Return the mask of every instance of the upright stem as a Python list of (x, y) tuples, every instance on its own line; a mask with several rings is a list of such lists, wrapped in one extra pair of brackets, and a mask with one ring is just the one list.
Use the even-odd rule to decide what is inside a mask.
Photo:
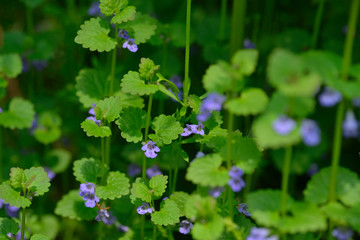
[(281, 214), (282, 216), (286, 215), (286, 213), (287, 205), (286, 207), (287, 199), (288, 185), (289, 181), (290, 169), (292, 153), (292, 148), (293, 147), (289, 146), (285, 148), (285, 154), (282, 172), (282, 183), (281, 202)]
[(317, 44), (321, 22), (323, 15), (324, 10), (325, 0), (321, 0), (319, 3), (315, 20), (314, 25), (312, 40), (311, 44), (311, 48), (315, 49)]
[[(109, 96), (112, 96), (113, 92), (114, 79), (115, 77), (116, 62), (117, 48), (114, 48), (112, 52), (111, 69), (110, 81), (109, 92)], [(115, 39), (117, 39), (118, 35), (118, 29), (116, 26), (115, 31)]]
[(24, 240), (25, 238), (25, 221), (26, 213), (25, 209), (27, 208), (22, 208), (22, 212), (21, 221), (22, 222), (21, 225), (21, 240)]
[[(145, 143), (148, 139), (148, 134), (150, 122), (152, 106), (153, 98), (153, 94), (150, 94), (149, 99), (147, 112), (146, 121), (145, 130), (144, 139)], [(145, 180), (146, 174), (146, 158), (145, 154), (143, 158), (142, 169), (142, 178), (144, 178)]]
[(178, 158), (176, 158), (176, 162), (174, 170), (173, 178), (172, 185), (173, 183), (172, 189), (172, 193), (176, 191), (177, 178), (178, 174)]
[(239, 49), (241, 49), (243, 45), (244, 33), (245, 23), (246, 1), (247, 0), (233, 0), (233, 8), (231, 25), (230, 46), (230, 57)]
[(188, 102), (189, 101), (187, 101), (190, 88), (189, 73), (189, 67), (190, 47), (190, 30), (191, 10), (191, 0), (187, 0), (187, 4), (186, 23), (186, 39), (185, 58), (185, 68), (184, 85), (183, 90), (184, 88), (184, 103), (186, 107)]
[(3, 175), (3, 169), (2, 160), (3, 150), (2, 152), (3, 146), (2, 148), (3, 140), (3, 128), (4, 127), (0, 126), (0, 182), (1, 182), (4, 180), (2, 179)]
[(220, 22), (219, 33), (218, 38), (220, 41), (225, 39), (226, 22), (227, 12), (227, 0), (221, 0), (220, 20)]
[(103, 137), (101, 139), (101, 153), (102, 157), (101, 172), (101, 184), (104, 184), (105, 180), (105, 170), (104, 172), (106, 159), (105, 152), (105, 141)]

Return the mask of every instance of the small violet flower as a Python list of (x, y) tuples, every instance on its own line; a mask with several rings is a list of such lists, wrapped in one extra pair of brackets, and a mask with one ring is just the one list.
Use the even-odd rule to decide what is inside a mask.
[(342, 97), (341, 93), (328, 87), (325, 87), (324, 91), (319, 95), (318, 99), (321, 106), (326, 107), (330, 107), (334, 106), (339, 102), (341, 101)]
[(56, 175), (55, 172), (52, 171), (51, 168), (47, 167), (44, 167), (45, 172), (49, 173), (47, 174), (49, 175), (47, 175), (49, 179), (50, 177), (50, 181), (54, 179)]
[(137, 52), (138, 48), (137, 44), (135, 42), (134, 43), (135, 39), (127, 39), (129, 40), (125, 41), (122, 47), (124, 48), (128, 48), (131, 52)]
[(270, 232), (268, 229), (264, 228), (260, 228), (252, 227), (250, 233), (246, 239), (247, 240), (276, 240), (279, 238), (276, 236), (269, 236)]
[(146, 174), (149, 179), (150, 179), (155, 176), (158, 175), (162, 175), (162, 173), (159, 168), (159, 167), (155, 165), (151, 167), (146, 170)]
[(126, 40), (129, 39), (129, 36), (127, 31), (123, 29), (120, 29), (118, 33), (118, 36)]
[(123, 232), (121, 233), (128, 232), (129, 231), (129, 227), (121, 224), (118, 222), (116, 222), (116, 226), (119, 232)]
[(96, 193), (90, 193), (86, 195), (83, 198), (84, 201), (86, 201), (85, 204), (86, 207), (93, 208), (97, 205), (95, 204), (98, 203), (100, 201), (98, 197), (94, 194)]
[(5, 210), (6, 214), (10, 217), (15, 218), (19, 216), (19, 211), (21, 209), (15, 206), (11, 206), (10, 204), (5, 204)]
[(256, 47), (255, 43), (251, 42), (250, 39), (246, 38), (245, 40), (244, 38), (243, 45), (244, 49), (255, 49)]
[(229, 176), (232, 178), (241, 178), (241, 177), (243, 174), (244, 173), (243, 170), (235, 166), (231, 167), (231, 168), (229, 172)]
[(201, 122), (203, 122), (207, 120), (211, 115), (211, 111), (220, 111), (224, 102), (226, 99), (226, 97), (217, 93), (210, 93), (204, 100), (200, 108), (200, 114), (197, 115), (197, 120)]
[(0, 210), (5, 204), (3, 199), (2, 199), (0, 199)]
[(205, 156), (205, 153), (204, 153), (200, 151), (198, 153), (197, 151), (195, 158), (201, 158)]
[(159, 146), (158, 148), (155, 144), (155, 142), (149, 141), (144, 145), (142, 146), (141, 150), (144, 151), (145, 151), (145, 156), (149, 158), (156, 158), (157, 154), (156, 152), (160, 152)]
[(318, 146), (321, 141), (321, 131), (316, 122), (312, 120), (308, 119), (306, 119), (302, 121), (300, 129), (302, 138), (305, 145), (310, 146)]
[(332, 236), (336, 238), (338, 240), (346, 240), (350, 239), (353, 235), (353, 231), (347, 228), (343, 227), (337, 227), (339, 228), (335, 228), (332, 232)]
[(209, 195), (213, 196), (214, 198), (218, 198), (222, 193), (223, 191), (224, 193), (225, 188), (223, 187), (213, 187), (215, 188), (211, 188), (209, 191)]
[(100, 3), (99, 1), (95, 1), (97, 2), (92, 2), (89, 9), (88, 10), (88, 15), (91, 16), (98, 16), (102, 15), (102, 14), (99, 7)]
[(179, 232), (183, 234), (188, 234), (192, 228), (193, 227), (193, 223), (188, 220), (184, 220), (180, 222), (179, 225)]
[(134, 177), (140, 174), (141, 172), (141, 167), (138, 165), (134, 163), (130, 163), (128, 167), (128, 169), (127, 173), (129, 176)]
[(103, 209), (99, 209), (101, 210), (97, 212), (97, 216), (96, 216), (95, 220), (99, 222), (101, 221), (105, 224), (107, 225), (111, 225), (115, 223), (116, 221), (116, 217), (111, 214), (111, 212), (107, 212), (107, 210)]
[(97, 120), (95, 114), (94, 107), (95, 109), (96, 104), (92, 104), (92, 108), (87, 112), (92, 116), (87, 117), (86, 119), (93, 121), (99, 126), (101, 122), (101, 120)]
[(236, 208), (238, 209), (239, 213), (241, 213), (245, 215), (246, 216), (250, 217), (251, 215), (247, 208), (247, 204), (245, 203), (241, 203), (237, 205)]
[(243, 171), (239, 168), (235, 166), (234, 166), (230, 169), (229, 174), (229, 175), (231, 178), (228, 183), (228, 184), (234, 192), (238, 192), (242, 190), (241, 189), (245, 187), (246, 185), (243, 179), (241, 178), (243, 174)]
[(139, 206), (137, 209), (138, 214), (143, 215), (147, 213), (151, 213), (149, 214), (153, 213), (154, 209), (150, 207), (148, 203), (142, 203), (142, 206)]
[(346, 113), (345, 118), (342, 124), (343, 134), (344, 137), (347, 138), (354, 138), (358, 137), (359, 123), (356, 119), (353, 111), (348, 110)]
[(0, 106), (0, 114), (1, 112), (2, 114), (3, 110)]
[(272, 126), (273, 129), (277, 134), (282, 135), (284, 136), (289, 134), (296, 126), (296, 122), (292, 119), (286, 116), (286, 115), (282, 115), (273, 121)]
[(194, 133), (194, 134), (203, 135), (205, 134), (203, 129), (204, 127), (204, 125), (200, 122), (199, 121), (198, 125), (194, 124), (186, 124), (186, 127), (184, 128), (184, 132), (179, 135), (184, 136), (188, 136)]
[(98, 197), (95, 195), (95, 191), (96, 185), (92, 183), (88, 182), (86, 183), (80, 184), (80, 190), (79, 195), (83, 197), (83, 200), (86, 201), (85, 204), (85, 206), (90, 208), (94, 208), (97, 202), (98, 203), (100, 201)]

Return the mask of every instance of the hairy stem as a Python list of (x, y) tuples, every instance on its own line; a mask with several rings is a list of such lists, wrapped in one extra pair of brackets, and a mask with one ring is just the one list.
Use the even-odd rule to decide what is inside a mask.
[(311, 44), (311, 48), (315, 49), (317, 44), (321, 22), (323, 15), (324, 10), (325, 0), (321, 0), (319, 3), (316, 15), (314, 24), (312, 40)]
[(186, 39), (185, 58), (185, 68), (184, 85), (183, 90), (184, 88), (184, 103), (186, 107), (188, 101), (187, 101), (190, 88), (189, 71), (189, 67), (190, 47), (190, 30), (191, 10), (191, 0), (187, 0), (187, 4), (186, 21)]
[(26, 208), (22, 208), (21, 224), (21, 240), (24, 240), (25, 238), (25, 222), (26, 212)]
[(246, 4), (246, 0), (233, 0), (233, 8), (231, 24), (230, 46), (230, 58), (237, 50), (242, 48), (244, 36), (245, 20)]

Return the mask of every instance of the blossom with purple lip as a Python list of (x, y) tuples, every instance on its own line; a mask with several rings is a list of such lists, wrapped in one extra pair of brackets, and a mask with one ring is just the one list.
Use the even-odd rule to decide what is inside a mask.
[(213, 196), (214, 198), (218, 198), (222, 193), (223, 191), (224, 193), (225, 188), (223, 187), (213, 187), (215, 188), (211, 188), (209, 191), (209, 195)]
[(211, 111), (220, 111), (222, 108), (222, 106), (226, 99), (226, 97), (217, 93), (210, 93), (204, 100), (200, 108), (200, 112), (197, 116), (197, 120), (201, 122), (203, 122), (207, 120), (211, 115)]
[(244, 38), (243, 45), (244, 49), (255, 49), (256, 47), (255, 43), (251, 42), (250, 39), (246, 38), (245, 40)]
[(285, 115), (282, 115), (273, 121), (272, 126), (273, 129), (277, 134), (282, 135), (284, 136), (289, 134), (296, 126), (296, 122), (292, 119)]
[(94, 109), (96, 105), (95, 103), (90, 105), (93, 107), (87, 112), (92, 116), (87, 117), (86, 119), (93, 121), (99, 126), (101, 122), (101, 120), (96, 119), (96, 118)]
[(8, 216), (11, 217), (15, 218), (19, 216), (19, 209), (21, 209), (15, 206), (11, 206), (10, 204), (5, 204), (5, 211)]
[(47, 167), (44, 167), (45, 172), (47, 172), (48, 176), (47, 174), (48, 178), (50, 178), (50, 181), (54, 179), (56, 175), (55, 172), (52, 171), (51, 168), (46, 166)]
[(154, 209), (151, 207), (150, 207), (148, 203), (142, 203), (142, 206), (139, 206), (137, 209), (138, 214), (143, 215), (147, 213), (151, 213), (149, 214), (153, 213)]
[(127, 39), (129, 40), (125, 41), (122, 47), (124, 48), (128, 48), (131, 52), (137, 52), (138, 48), (137, 44), (135, 43), (135, 39)]
[(239, 212), (240, 213), (244, 214), (246, 216), (250, 217), (251, 215), (247, 208), (247, 204), (245, 203), (241, 203), (236, 206), (236, 207)]
[(92, 2), (89, 9), (88, 10), (88, 15), (91, 16), (98, 16), (102, 15), (102, 14), (99, 7), (100, 3), (99, 1), (95, 1), (97, 2)]
[(232, 166), (229, 172), (229, 176), (232, 178), (241, 178), (244, 173), (242, 169), (236, 166)]
[(0, 210), (5, 204), (5, 203), (3, 199), (0, 199)]
[(179, 225), (179, 232), (186, 235), (187, 234), (189, 233), (193, 226), (193, 223), (188, 220), (184, 220), (180, 222)]
[(187, 136), (191, 135), (193, 132), (192, 133), (192, 128), (190, 124), (186, 124), (186, 127), (184, 128), (184, 132), (180, 134), (180, 135), (184, 137)]
[(228, 184), (234, 192), (239, 192), (243, 188), (246, 186), (245, 181), (241, 178), (243, 174), (243, 170), (235, 166), (234, 166), (230, 169), (229, 174), (229, 175), (231, 178), (228, 182)]
[(126, 40), (129, 39), (129, 36), (127, 31), (123, 29), (120, 29), (118, 33), (118, 36)]
[(116, 217), (112, 215), (112, 213), (107, 211), (106, 209), (99, 209), (101, 210), (97, 212), (97, 216), (96, 216), (95, 220), (99, 222), (101, 221), (105, 224), (107, 225), (111, 225), (115, 223), (116, 221)]
[(356, 118), (353, 111), (349, 110), (346, 113), (345, 118), (342, 124), (343, 134), (344, 137), (347, 138), (354, 138), (358, 137), (359, 123)]
[(162, 175), (162, 173), (157, 165), (155, 165), (147, 169), (146, 170), (146, 174), (149, 179), (150, 179), (155, 176), (158, 175)]
[(319, 95), (318, 99), (321, 106), (326, 107), (330, 107), (334, 106), (339, 102), (341, 101), (342, 97), (341, 93), (328, 87), (325, 87), (323, 92)]
[(95, 112), (94, 109), (96, 106), (96, 104), (94, 103), (90, 105), (92, 106), (88, 112), (89, 114), (95, 116)]
[(44, 70), (48, 65), (48, 61), (46, 60), (33, 60), (32, 63), (33, 66), (36, 71), (40, 72)]
[(200, 122), (199, 121), (198, 125), (194, 124), (186, 124), (186, 127), (184, 128), (184, 132), (179, 135), (184, 136), (188, 136), (194, 133), (194, 134), (203, 135), (204, 135), (204, 129), (203, 131), (204, 125)]
[(317, 146), (321, 141), (321, 131), (317, 124), (314, 120), (306, 119), (302, 121), (300, 128), (301, 135), (303, 140), (304, 144), (308, 146)]
[(141, 150), (144, 151), (145, 151), (145, 156), (149, 158), (156, 158), (157, 154), (156, 152), (160, 152), (159, 146), (158, 148), (155, 144), (155, 142), (149, 141), (144, 145), (142, 146)]
[(95, 193), (95, 191), (96, 185), (90, 182), (88, 182), (80, 184), (80, 190), (79, 195), (81, 196), (85, 196), (87, 194)]
[(201, 158), (205, 156), (205, 153), (204, 153), (200, 151), (198, 153), (197, 151), (195, 158)]
[(269, 236), (270, 232), (268, 229), (264, 228), (262, 228), (252, 227), (250, 231), (250, 235), (247, 236), (246, 240), (277, 240), (278, 238), (279, 237), (272, 235), (274, 236)]
[(94, 194), (96, 193), (89, 193), (87, 194), (83, 197), (83, 200), (86, 201), (85, 204), (86, 207), (93, 208), (97, 205), (95, 204), (98, 203), (100, 201), (98, 197)]
[(332, 236), (336, 238), (338, 240), (347, 240), (351, 238), (352, 238), (353, 234), (353, 231), (347, 228), (343, 227), (337, 227), (339, 228), (335, 228), (332, 232)]
[(128, 167), (128, 169), (127, 173), (129, 176), (134, 177), (140, 174), (141, 172), (141, 167), (138, 165), (134, 163), (130, 163)]

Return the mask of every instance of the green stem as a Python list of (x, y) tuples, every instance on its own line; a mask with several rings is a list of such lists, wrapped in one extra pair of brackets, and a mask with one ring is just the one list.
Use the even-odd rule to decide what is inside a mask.
[(176, 190), (177, 179), (178, 173), (178, 159), (177, 157), (174, 171), (172, 184), (173, 184), (172, 188), (172, 192), (171, 193), (175, 192)]
[(106, 160), (105, 151), (105, 140), (102, 136), (101, 141), (101, 154), (102, 158), (101, 171), (101, 184), (104, 184), (105, 180), (105, 164)]
[(153, 228), (153, 240), (156, 240), (156, 234), (157, 236), (156, 231), (156, 227), (154, 223)]
[(3, 146), (2, 147), (3, 143), (3, 128), (4, 127), (0, 126), (0, 182), (4, 181), (3, 180), (3, 169), (2, 160), (3, 150), (2, 152)]
[(145, 230), (145, 215), (142, 215), (141, 218), (141, 239), (144, 240)]
[[(116, 63), (117, 47), (112, 51), (111, 69), (110, 81), (109, 92), (109, 96), (112, 96), (113, 92), (113, 88), (115, 75)], [(117, 42), (118, 34), (118, 28), (116, 25), (115, 31), (115, 35), (114, 37)]]
[(186, 23), (186, 39), (185, 58), (185, 68), (184, 85), (183, 90), (184, 88), (184, 105), (187, 106), (188, 102), (189, 101), (187, 101), (190, 88), (189, 71), (189, 67), (190, 47), (190, 30), (191, 10), (191, 0), (187, 0), (187, 4)]
[(312, 40), (311, 44), (311, 48), (315, 49), (317, 44), (321, 22), (323, 15), (324, 10), (325, 0), (321, 0), (319, 3), (315, 20), (314, 25)]
[(220, 24), (218, 38), (221, 41), (225, 39), (226, 22), (227, 12), (227, 0), (221, 0), (220, 20)]
[[(106, 166), (110, 167), (110, 157), (111, 141), (111, 136), (107, 137), (105, 139), (105, 157), (106, 161), (105, 162)], [(107, 125), (111, 128), (111, 124)]]
[(173, 234), (171, 230), (168, 230), (168, 240), (174, 240)]
[(245, 199), (242, 201), (246, 203), (247, 201), (247, 197), (251, 189), (251, 185), (252, 179), (253, 174), (248, 174), (247, 173), (246, 178), (245, 180), (246, 184), (243, 195), (243, 199)]
[[(149, 99), (147, 113), (146, 119), (145, 132), (144, 137), (144, 141), (147, 142), (148, 138), (148, 134), (150, 122), (152, 106), (153, 98), (153, 94), (150, 94)], [(145, 154), (143, 158), (142, 169), (142, 178), (145, 179), (146, 175), (146, 157)]]
[(239, 49), (241, 49), (243, 45), (244, 34), (245, 22), (246, 4), (246, 0), (233, 0), (233, 8), (231, 25), (230, 46), (230, 57)]
[(291, 160), (292, 154), (292, 148), (293, 147), (289, 146), (285, 148), (285, 154), (282, 172), (282, 183), (281, 202), (281, 215), (284, 216), (286, 215), (286, 211), (287, 207), (286, 205), (287, 201), (288, 187), (290, 171)]
[(21, 221), (22, 222), (21, 225), (21, 240), (24, 240), (25, 238), (25, 223), (26, 211), (25, 209), (27, 208), (22, 208), (22, 212)]

